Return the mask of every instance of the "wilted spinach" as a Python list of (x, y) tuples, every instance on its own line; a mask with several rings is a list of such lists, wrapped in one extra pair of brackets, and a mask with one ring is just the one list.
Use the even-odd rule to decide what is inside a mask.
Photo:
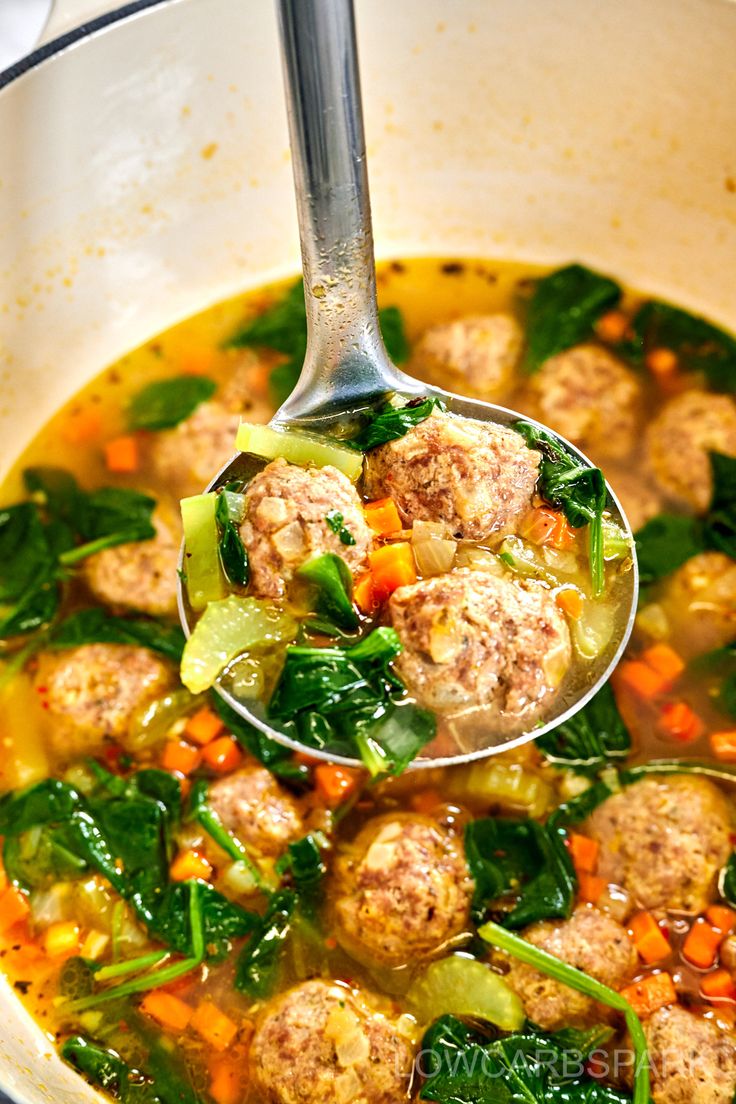
[(49, 647), (59, 649), (71, 648), (90, 643), (115, 643), (142, 646), (160, 654), (176, 663), (180, 661), (185, 639), (181, 628), (177, 625), (165, 624), (149, 618), (116, 617), (97, 607), (77, 611), (58, 623), (51, 632), (48, 642)]
[(383, 404), (371, 417), (367, 423), (355, 436), (343, 443), (357, 450), (363, 452), (404, 436), (408, 431), (428, 418), (435, 410), (444, 411), (445, 405), (437, 398), (411, 400), (404, 406), (396, 407), (388, 403)]
[(571, 768), (575, 773), (585, 775), (596, 775), (604, 766), (624, 760), (631, 749), (631, 738), (618, 710), (610, 684), (606, 683), (587, 705), (571, 718), (537, 740), (537, 745), (555, 765)]
[(155, 431), (173, 427), (188, 418), (201, 403), (211, 398), (218, 386), (212, 379), (197, 375), (184, 375), (177, 377), (155, 381), (146, 386), (133, 397), (128, 407), (127, 414), (129, 427), (134, 430), (144, 430)]
[(293, 890), (285, 889), (273, 894), (266, 910), (239, 956), (236, 968), (235, 987), (253, 999), (262, 999), (269, 995), (276, 983), (284, 945), (291, 929), (298, 902), (297, 894)]
[(122, 1104), (201, 1104), (201, 1099), (194, 1090), (185, 1067), (177, 1051), (171, 1051), (158, 1041), (149, 1045), (145, 1071), (133, 1067), (115, 1051), (104, 1047), (81, 1035), (75, 1035), (66, 1040), (60, 1049), (61, 1056), (91, 1083)]
[(630, 334), (619, 348), (620, 352), (637, 365), (643, 365), (649, 352), (661, 348), (672, 350), (677, 356), (680, 367), (685, 371), (702, 372), (711, 387), (721, 391), (736, 391), (736, 338), (702, 318), (665, 302), (650, 300), (642, 304), (630, 322)]
[(579, 264), (573, 264), (553, 272), (537, 281), (531, 298), (528, 303), (526, 316), (527, 366), (530, 372), (536, 372), (545, 360), (593, 336), (595, 323), (600, 316), (617, 305), (621, 297), (621, 289), (616, 282)]
[(298, 577), (310, 584), (313, 598), (312, 607), (317, 613), (340, 628), (348, 631), (358, 629), (359, 620), (352, 601), (352, 574), (345, 561), (338, 554), (326, 553), (311, 558), (303, 563), (297, 572)]

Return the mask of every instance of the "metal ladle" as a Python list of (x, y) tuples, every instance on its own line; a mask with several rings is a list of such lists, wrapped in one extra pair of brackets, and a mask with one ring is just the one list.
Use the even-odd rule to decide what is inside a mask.
[[(408, 397), (439, 396), (452, 414), (510, 426), (522, 416), (501, 406), (460, 397), (416, 380), (397, 369), (389, 359), (378, 325), (376, 282), (353, 5), (351, 0), (277, 0), (307, 309), (308, 343), (305, 362), (293, 393), (272, 418), (272, 426), (326, 432), (343, 414), (373, 406), (377, 397), (393, 391)], [(632, 629), (639, 589), (636, 562), (627, 577), (629, 610), (620, 618), (606, 665), (571, 705), (568, 700), (544, 725), (489, 746), (439, 758), (420, 756), (415, 765), (439, 765), (469, 761), (528, 741), (561, 724), (579, 710), (605, 682), (621, 656)], [(233, 709), (268, 736), (285, 745), (334, 762), (355, 766), (359, 761), (302, 746), (270, 725), (260, 704), (234, 697), (222, 679), (218, 690)], [(241, 452), (218, 474), (207, 490), (252, 478), (265, 462)], [(179, 602), (183, 627), (189, 635), (196, 620), (180, 581)], [(609, 511), (630, 536), (630, 526), (609, 486)], [(582, 454), (557, 434), (551, 434), (588, 465)]]

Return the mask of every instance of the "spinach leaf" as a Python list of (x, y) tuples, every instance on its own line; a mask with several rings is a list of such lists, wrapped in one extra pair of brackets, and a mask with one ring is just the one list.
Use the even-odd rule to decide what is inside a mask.
[(92, 554), (120, 544), (149, 539), (155, 537), (155, 529), (151, 520), (156, 501), (149, 496), (127, 488), (103, 487), (90, 492), (80, 492), (74, 525), (84, 544), (62, 553), (59, 558), (60, 564), (71, 565)]
[(719, 881), (719, 891), (724, 898), (731, 906), (736, 907), (736, 851), (733, 851), (721, 873)]
[(280, 861), (277, 868), (281, 874), (290, 873), (297, 896), (300, 912), (312, 921), (316, 915), (321, 901), (321, 888), (326, 869), (319, 843), (313, 834), (307, 834), (302, 838), (290, 844), (286, 853)]
[(713, 482), (713, 493), (704, 525), (704, 536), (706, 544), (709, 548), (722, 552), (736, 560), (736, 458), (717, 452), (710, 452), (710, 458)]
[(555, 765), (569, 768), (580, 775), (596, 775), (603, 766), (626, 759), (631, 747), (631, 739), (618, 710), (610, 684), (606, 683), (587, 705), (570, 719), (537, 740), (537, 745)]
[(370, 421), (351, 439), (344, 441), (344, 444), (359, 451), (364, 452), (383, 444), (402, 437), (411, 429), (425, 420), (436, 410), (445, 411), (445, 405), (436, 397), (426, 399), (415, 399), (400, 407), (395, 407), (389, 403), (385, 403), (375, 412)]
[(171, 1051), (159, 1041), (148, 1048), (145, 1072), (130, 1065), (114, 1050), (105, 1048), (80, 1035), (75, 1035), (66, 1040), (61, 1049), (61, 1056), (95, 1086), (123, 1104), (201, 1104), (201, 1100), (194, 1090), (186, 1069), (176, 1051)]
[(607, 503), (607, 489), (602, 470), (584, 464), (560, 445), (549, 433), (529, 423), (517, 422), (514, 427), (523, 437), (529, 447), (538, 450), (542, 456), (539, 469), (538, 491), (552, 505), (561, 509), (573, 529), (589, 525), (590, 564), (594, 594), (602, 593), (604, 582), (604, 557), (602, 519)]
[(297, 896), (292, 890), (281, 890), (273, 895), (265, 912), (239, 956), (236, 968), (235, 987), (252, 999), (262, 999), (269, 996), (276, 984), (284, 944), (290, 933), (297, 904)]
[(117, 643), (144, 646), (179, 664), (185, 641), (183, 633), (178, 625), (164, 624), (148, 618), (131, 618), (114, 616), (99, 608), (91, 608), (77, 611), (63, 620), (53, 629), (49, 641), (50, 647), (58, 649), (71, 648), (90, 643)]
[(272, 773), (285, 781), (300, 786), (307, 783), (309, 779), (309, 771), (307, 766), (293, 761), (293, 752), (286, 746), (278, 743), (264, 734), (254, 726), (243, 720), (217, 693), (213, 692), (211, 696), (211, 703), (229, 731), (247, 752), (269, 769)]
[(665, 302), (651, 300), (644, 303), (637, 311), (630, 324), (631, 336), (620, 349), (636, 365), (643, 365), (650, 350), (666, 347), (676, 353), (680, 366), (687, 371), (702, 372), (710, 385), (717, 390), (733, 392), (736, 388), (736, 338), (702, 318)]
[(717, 683), (713, 690), (714, 699), (719, 708), (729, 716), (736, 718), (736, 640), (730, 644), (699, 656), (691, 664), (691, 669), (703, 676), (716, 679)]
[(60, 599), (57, 582), (57, 556), (55, 535), (42, 520), (36, 503), (26, 502), (0, 510), (0, 638), (9, 638), (31, 632), (49, 623), (56, 614)]
[(635, 533), (636, 549), (642, 586), (651, 584), (671, 573), (704, 549), (702, 522), (697, 519), (684, 516), (663, 513), (651, 519)]
[(511, 893), (516, 897), (512, 908), (499, 914), (506, 927), (521, 928), (534, 921), (549, 918), (567, 918), (571, 912), (577, 883), (572, 865), (561, 833), (535, 821), (506, 818), (487, 818), (468, 823), (465, 833), (465, 846), (468, 865), (475, 882), (473, 913), (479, 922), (490, 908), (497, 912), (499, 899)]
[(268, 706), (268, 717), (281, 723), (283, 731), (293, 734), (301, 743), (349, 755), (359, 754), (371, 773), (399, 773), (434, 735), (436, 727), (434, 715), (405, 701), (406, 689), (391, 668), (392, 661), (402, 649), (397, 634), (391, 628), (378, 628), (350, 648), (320, 648), (292, 646), (287, 649), (285, 664)]
[[(272, 369), (269, 382), (273, 400), (280, 405), (289, 397), (297, 382), (306, 356), (307, 340), (307, 323), (303, 281), (299, 280), (290, 287), (283, 298), (261, 314), (242, 325), (226, 342), (226, 346), (238, 348), (248, 347), (273, 349), (289, 359)], [(409, 351), (400, 311), (395, 307), (379, 309), (379, 323), (389, 356), (398, 365), (408, 358)]]
[(594, 331), (594, 325), (600, 316), (617, 305), (621, 297), (621, 289), (616, 282), (579, 264), (573, 264), (555, 271), (538, 281), (527, 307), (526, 328), (527, 352), (526, 361), (529, 372), (536, 372), (546, 359), (591, 337)]
[(352, 575), (345, 561), (339, 556), (333, 553), (326, 553), (313, 557), (302, 564), (297, 571), (298, 577), (311, 584), (313, 595), (313, 608), (319, 614), (334, 622), (339, 627), (346, 630), (354, 630), (358, 628), (359, 620), (352, 601)]
[(173, 427), (188, 418), (201, 403), (211, 398), (217, 388), (216, 382), (203, 376), (193, 375), (184, 375), (178, 377), (155, 381), (145, 387), (132, 398), (127, 411), (129, 429), (155, 431)]
[(227, 519), (221, 529), (221, 534), (219, 542), (219, 554), (223, 570), (226, 576), (234, 585), (247, 586), (250, 574), (248, 554), (243, 544), (238, 528), (232, 521)]
[(188, 881), (169, 885), (151, 906), (149, 928), (150, 932), (168, 946), (182, 954), (194, 958), (196, 953), (191, 925), (188, 919), (191, 897), (195, 887), (198, 894), (202, 917), (206, 958), (211, 961), (223, 960), (231, 951), (233, 941), (253, 931), (260, 919), (257, 915), (246, 910), (226, 898), (208, 883)]
[(77, 514), (81, 492), (76, 480), (70, 472), (53, 466), (36, 466), (24, 469), (23, 478), (27, 491), (46, 508), (50, 516), (57, 518), (69, 525), (73, 525)]

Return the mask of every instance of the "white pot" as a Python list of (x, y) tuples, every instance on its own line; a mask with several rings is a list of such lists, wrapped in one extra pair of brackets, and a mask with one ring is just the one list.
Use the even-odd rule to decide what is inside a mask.
[[(555, 262), (578, 258), (736, 327), (736, 3), (716, 0), (358, 0), (358, 11), (376, 238), (379, 255), (483, 255)], [(274, 16), (270, 0), (139, 0), (46, 46), (0, 79), (0, 337), (2, 470), (54, 409), (102, 366), (149, 336), (217, 300), (298, 268), (298, 252)], [(0, 1082), (16, 1101), (62, 1104), (97, 1098), (57, 1058), (49, 1040), (33, 1025), (7, 986), (0, 986)], [(98, 6), (94, 0), (64, 0), (55, 26), (62, 31)]]

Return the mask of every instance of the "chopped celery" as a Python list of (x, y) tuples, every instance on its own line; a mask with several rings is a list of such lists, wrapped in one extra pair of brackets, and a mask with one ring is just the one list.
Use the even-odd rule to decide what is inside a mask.
[(226, 592), (219, 554), (219, 535), (216, 517), (218, 497), (214, 492), (183, 498), (180, 502), (185, 544), (185, 557), (184, 566), (188, 596), (192, 608), (196, 610), (204, 609), (210, 602), (223, 598)]
[(223, 669), (236, 657), (251, 650), (288, 642), (296, 637), (297, 621), (273, 603), (233, 595), (222, 600), (211, 602), (198, 622), (185, 646), (181, 666), (181, 680), (193, 694), (202, 692), (212, 686)]
[(583, 615), (577, 620), (572, 622), (571, 628), (574, 645), (582, 659), (591, 660), (598, 658), (609, 644), (613, 636), (615, 625), (615, 611), (612, 604), (599, 601), (595, 602), (585, 602)]
[(152, 747), (163, 741), (172, 726), (180, 717), (195, 709), (197, 702), (187, 690), (180, 688), (141, 706), (132, 715), (128, 733), (124, 742), (125, 749), (132, 752)]
[(604, 517), (602, 521), (603, 549), (603, 556), (605, 561), (620, 559), (631, 554), (632, 550), (631, 542), (622, 528), (610, 518)]
[(494, 973), (488, 966), (474, 959), (454, 955), (431, 963), (408, 990), (407, 999), (412, 1010), (422, 1022), (427, 1023), (447, 1014), (477, 1018), (490, 1022), (507, 1031), (519, 1030), (525, 1021), (524, 1009), (520, 999), (499, 974)]
[(239, 450), (272, 460), (280, 457), (298, 465), (312, 464), (318, 467), (333, 465), (355, 483), (361, 477), (363, 466), (363, 458), (361, 453), (341, 445), (337, 441), (315, 434), (279, 429), (266, 425), (240, 423), (235, 445)]
[(458, 767), (443, 781), (444, 793), (449, 797), (459, 801), (481, 804), (487, 809), (489, 805), (495, 805), (507, 810), (513, 810), (535, 818), (544, 815), (551, 806), (553, 795), (552, 786), (541, 775), (526, 769), (519, 763), (503, 763), (485, 760)]

